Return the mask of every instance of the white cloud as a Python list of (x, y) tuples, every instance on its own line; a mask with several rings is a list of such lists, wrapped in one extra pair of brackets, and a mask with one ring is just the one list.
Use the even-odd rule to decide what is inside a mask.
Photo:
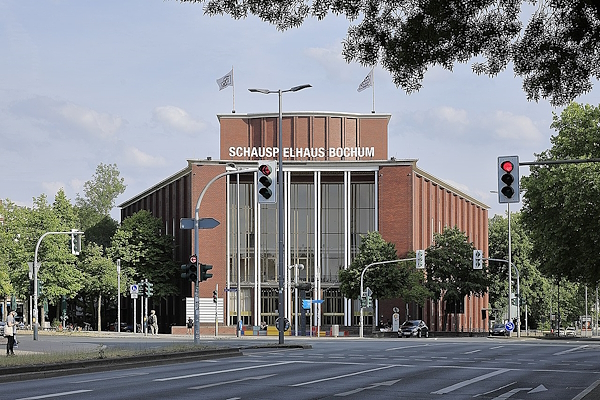
[(123, 121), (120, 117), (105, 113), (99, 112), (87, 107), (64, 101), (55, 100), (45, 96), (37, 96), (25, 100), (14, 102), (10, 108), (13, 113), (23, 118), (31, 119), (40, 122), (45, 126), (62, 133), (75, 130), (79, 132), (83, 131), (90, 134), (103, 138), (113, 137), (121, 126)]
[(160, 167), (166, 165), (166, 160), (162, 157), (155, 157), (148, 154), (135, 147), (130, 147), (127, 152), (126, 159), (131, 164), (142, 167)]
[(442, 106), (435, 110), (434, 114), (440, 122), (445, 123), (449, 123), (456, 126), (465, 126), (469, 125), (469, 121), (467, 111), (462, 109), (456, 109), (452, 107), (446, 106)]
[(41, 182), (42, 186), (47, 194), (48, 194), (50, 198), (53, 198), (56, 193), (62, 188), (63, 189), (65, 188), (65, 184), (62, 182)]
[(510, 140), (512, 141), (516, 139), (522, 142), (528, 142), (533, 143), (541, 141), (543, 138), (541, 133), (530, 118), (525, 116), (512, 114), (513, 113), (502, 111), (496, 111), (491, 120), (493, 127), (493, 131), (496, 137), (501, 140)]
[(106, 113), (100, 113), (91, 109), (70, 103), (65, 103), (56, 108), (59, 115), (63, 117), (65, 121), (73, 125), (81, 128), (88, 132), (96, 134), (98, 136), (106, 138), (114, 136), (114, 135), (122, 124), (122, 119)]
[(161, 124), (166, 130), (175, 130), (186, 133), (196, 133), (206, 129), (206, 125), (203, 121), (195, 120), (184, 110), (175, 106), (161, 106), (155, 108), (153, 111), (153, 116), (154, 120)]

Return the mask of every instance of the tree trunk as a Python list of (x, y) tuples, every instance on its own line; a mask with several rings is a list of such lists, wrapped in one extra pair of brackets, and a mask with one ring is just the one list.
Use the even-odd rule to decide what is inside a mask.
[(101, 292), (99, 295), (98, 293), (97, 310), (97, 331), (100, 332), (101, 330), (101, 311), (102, 297)]

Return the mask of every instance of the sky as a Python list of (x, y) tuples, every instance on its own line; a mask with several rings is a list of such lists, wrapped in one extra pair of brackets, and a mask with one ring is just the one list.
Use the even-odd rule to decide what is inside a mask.
[[(50, 203), (61, 187), (74, 204), (77, 193), (83, 196), (83, 183), (92, 179), (98, 164), (116, 164), (128, 188), (116, 201), (118, 205), (186, 167), (188, 159), (219, 158), (219, 127), (217, 114), (278, 112), (278, 96), (250, 93), (247, 88), (285, 89), (307, 83), (313, 88), (283, 95), (282, 111), (320, 111), (370, 113), (373, 107), (373, 90), (356, 91), (370, 69), (342, 59), (342, 43), (351, 22), (342, 17), (329, 16), (321, 21), (309, 19), (299, 28), (283, 32), (253, 16), (243, 20), (204, 16), (202, 5), (171, 0), (110, 0), (98, 1), (54, 0), (0, 0), (0, 197), (31, 208), (33, 198), (46, 193)], [(472, 74), (469, 63), (455, 66), (453, 72), (434, 67), (426, 73), (421, 91), (409, 95), (394, 85), (388, 72), (377, 66), (374, 71), (375, 112), (390, 114), (388, 157), (418, 160), (418, 167), (490, 206), (489, 215), (504, 214), (507, 206), (497, 202), (497, 156), (518, 155), (521, 161), (534, 161), (535, 154), (550, 148), (552, 113), (559, 115), (563, 108), (552, 107), (548, 101), (528, 102), (520, 80), (510, 69), (493, 78)], [(234, 68), (234, 86), (219, 91), (216, 81)], [(595, 105), (600, 104), (600, 88), (575, 100)], [(110, 214), (119, 221), (118, 207)], [(521, 166), (521, 175), (528, 175), (528, 168)], [(514, 204), (510, 211), (516, 211), (522, 204)]]

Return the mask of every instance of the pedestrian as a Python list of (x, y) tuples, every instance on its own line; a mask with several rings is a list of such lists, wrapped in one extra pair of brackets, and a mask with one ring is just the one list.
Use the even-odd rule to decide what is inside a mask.
[(189, 316), (187, 323), (187, 334), (192, 334), (193, 326), (193, 319), (190, 317)]
[(155, 310), (151, 310), (151, 312), (148, 323), (149, 323), (150, 328), (152, 336), (153, 335), (158, 334), (158, 326), (157, 317), (155, 313)]
[(4, 329), (4, 336), (7, 337), (7, 356), (15, 355), (14, 352), (14, 332), (16, 328), (15, 323), (15, 317), (16, 313), (15, 311), (11, 311), (8, 316), (6, 322)]

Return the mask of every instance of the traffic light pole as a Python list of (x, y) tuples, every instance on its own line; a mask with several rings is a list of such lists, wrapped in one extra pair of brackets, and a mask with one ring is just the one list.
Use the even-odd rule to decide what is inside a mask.
[[(399, 262), (406, 261), (416, 260), (416, 258), (409, 258), (405, 259), (400, 259), (396, 260), (384, 261), (372, 263), (366, 266), (361, 273), (360, 286), (360, 294), (362, 298), (364, 291), (364, 275), (367, 270), (368, 269), (373, 266)], [(362, 304), (361, 303), (360, 312), (360, 333), (359, 337), (362, 338), (364, 337), (364, 329), (363, 316), (364, 316)]]
[[(225, 176), (258, 171), (258, 168), (248, 168), (232, 171), (227, 171), (216, 176), (207, 183), (200, 194), (196, 204), (194, 220), (194, 247), (197, 258), (196, 263), (198, 268), (200, 264), (199, 260), (200, 258), (200, 249), (199, 234), (200, 224), (199, 211), (202, 200), (209, 187), (217, 180)], [(194, 344), (200, 344), (200, 329), (199, 294), (200, 272), (197, 268), (198, 273), (195, 284), (194, 295)], [(240, 312), (238, 309), (238, 316)], [(238, 292), (240, 289), (238, 286)]]
[(61, 234), (76, 235), (82, 235), (84, 232), (73, 230), (68, 232), (47, 232), (42, 235), (39, 239), (36, 245), (35, 250), (34, 256), (33, 275), (34, 285), (33, 292), (33, 308), (32, 312), (33, 318), (32, 322), (33, 328), (33, 340), (38, 340), (38, 276), (38, 271), (39, 267), (38, 260), (38, 255), (39, 247), (44, 237), (51, 235)]
[(507, 263), (509, 264), (509, 272), (508, 270), (509, 277), (509, 290), (508, 313), (509, 320), (510, 322), (511, 312), (510, 313), (511, 306), (512, 294), (511, 287), (512, 279), (510, 266), (514, 267), (517, 277), (517, 305), (516, 303), (517, 309), (517, 321), (516, 325), (517, 329), (517, 336), (519, 337), (521, 336), (520, 327), (520, 277), (518, 268), (510, 260), (488, 258), (484, 258), (484, 260), (500, 262)]

